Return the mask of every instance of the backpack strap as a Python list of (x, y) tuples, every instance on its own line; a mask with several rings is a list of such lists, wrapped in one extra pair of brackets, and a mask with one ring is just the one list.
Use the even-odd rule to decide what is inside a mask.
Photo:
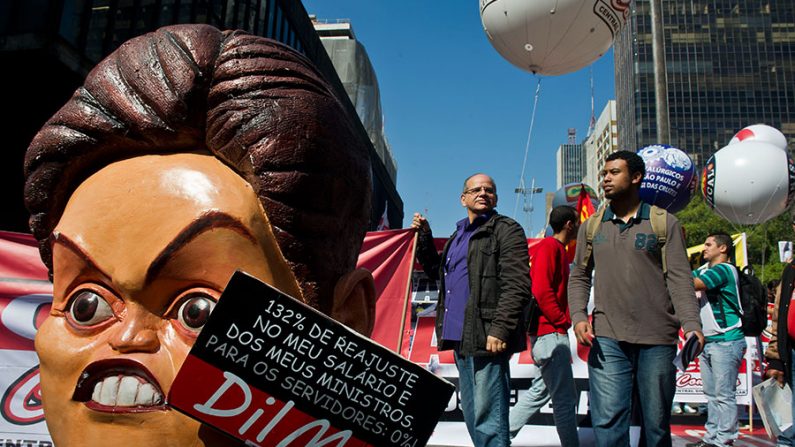
[[(742, 306), (741, 299), (742, 288), (740, 284), (741, 280), (740, 275), (743, 274), (739, 268), (732, 263), (728, 262), (726, 264), (732, 269), (734, 269), (737, 292), (737, 305), (728, 299), (724, 300), (722, 294), (718, 291), (711, 294), (707, 291), (707, 297), (713, 307), (718, 306), (719, 308), (722, 321), (718, 322), (718, 326), (722, 329), (730, 330), (738, 327), (742, 327), (742, 317), (744, 313)], [(728, 322), (726, 316), (724, 302), (732, 309), (738, 312), (739, 318), (739, 323), (735, 323), (735, 325), (731, 327), (728, 326)]]
[(594, 214), (589, 217), (585, 222), (586, 228), (586, 243), (585, 252), (583, 256), (581, 266), (587, 268), (592, 256), (593, 248), (593, 240), (595, 235), (598, 231), (605, 212), (605, 206), (603, 206)]
[(721, 329), (727, 329), (727, 325), (728, 326), (724, 307), (722, 298), (720, 292), (712, 292), (706, 291), (706, 295), (709, 302), (712, 307), (713, 311), (716, 307), (719, 308), (721, 321), (716, 321)]
[(727, 263), (730, 267), (734, 269), (735, 276), (734, 276), (736, 283), (735, 283), (737, 294), (737, 305), (730, 300), (726, 300), (732, 308), (738, 312), (741, 317), (744, 313), (744, 309), (742, 307), (742, 281), (743, 281), (742, 277), (745, 273), (738, 267), (734, 263), (728, 262)]
[(653, 231), (656, 235), (659, 248), (660, 246), (662, 268), (663, 274), (667, 275), (666, 247), (667, 237), (667, 212), (665, 209), (652, 205), (650, 212), (650, 223)]
[[(667, 274), (666, 250), (667, 234), (667, 216), (668, 212), (665, 209), (652, 205), (650, 212), (650, 223), (654, 232), (657, 237), (658, 244), (661, 248), (661, 258), (663, 274)], [(586, 221), (586, 244), (584, 256), (580, 265), (586, 268), (591, 259), (593, 248), (593, 240), (600, 227), (604, 214), (606, 206), (603, 206), (593, 215)]]

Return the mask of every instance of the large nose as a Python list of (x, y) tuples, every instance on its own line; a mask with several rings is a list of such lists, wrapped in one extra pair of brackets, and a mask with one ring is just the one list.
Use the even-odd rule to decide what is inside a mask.
[(129, 308), (124, 318), (122, 323), (117, 329), (116, 333), (110, 338), (109, 343), (112, 348), (121, 353), (142, 352), (153, 353), (158, 351), (160, 346), (160, 341), (158, 337), (158, 328), (164, 322), (160, 317), (140, 307)]

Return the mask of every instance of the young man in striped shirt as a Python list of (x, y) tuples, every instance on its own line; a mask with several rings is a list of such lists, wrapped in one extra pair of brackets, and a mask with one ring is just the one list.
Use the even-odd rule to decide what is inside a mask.
[(703, 389), (707, 399), (707, 421), (705, 426), (706, 432), (702, 440), (694, 443), (687, 444), (688, 447), (706, 447), (732, 445), (738, 436), (738, 419), (735, 395), (738, 372), (746, 346), (741, 321), (741, 308), (739, 296), (739, 283), (737, 270), (729, 261), (729, 255), (733, 249), (732, 239), (727, 233), (718, 232), (708, 235), (704, 243), (703, 258), (708, 264), (693, 272), (695, 290), (705, 293), (713, 313), (702, 313), (702, 324), (706, 341), (704, 349), (700, 356), (700, 366)]

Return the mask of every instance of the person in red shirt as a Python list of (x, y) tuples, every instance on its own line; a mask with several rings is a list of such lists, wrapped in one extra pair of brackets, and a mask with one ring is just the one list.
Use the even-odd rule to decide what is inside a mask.
[(568, 333), (571, 323), (567, 297), (567, 286), (569, 274), (569, 264), (565, 246), (577, 236), (579, 221), (573, 207), (559, 205), (550, 212), (549, 222), (554, 234), (541, 241), (533, 257), (530, 272), (533, 295), (540, 308), (537, 329), (531, 336), (533, 361), (541, 371), (540, 377), (534, 378), (530, 389), (521, 395), (510, 413), (509, 424), (511, 435), (515, 437), (528, 420), (540, 410), (551, 397), (554, 420), (562, 447), (579, 446), (575, 409), (577, 396), (571, 366), (571, 354)]

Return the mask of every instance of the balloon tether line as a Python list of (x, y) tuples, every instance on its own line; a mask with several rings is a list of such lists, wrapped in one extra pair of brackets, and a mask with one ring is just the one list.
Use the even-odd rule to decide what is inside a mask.
[[(537, 76), (537, 85), (534, 98), (534, 102), (531, 117), (526, 144), (518, 189), (522, 191), (525, 187), (524, 179), (529, 150), (531, 142), (532, 133), (534, 126), (538, 102), (540, 94), (541, 78)], [(516, 217), (519, 201), (519, 196), (524, 193), (520, 192), (517, 192), (515, 206), (513, 214), (513, 218), (516, 219)]]

